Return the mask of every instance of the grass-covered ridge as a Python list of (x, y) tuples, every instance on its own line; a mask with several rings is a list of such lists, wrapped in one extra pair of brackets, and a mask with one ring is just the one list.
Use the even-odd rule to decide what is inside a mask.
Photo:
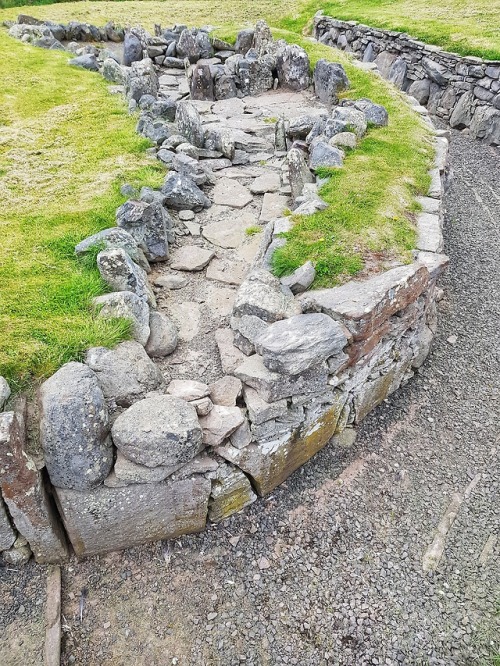
[(0, 36), (0, 55), (3, 75), (0, 96), (0, 223), (2, 240), (0, 246), (0, 373), (16, 384), (50, 374), (65, 361), (78, 357), (89, 345), (112, 345), (128, 335), (127, 325), (122, 321), (108, 321), (92, 318), (89, 308), (90, 298), (104, 292), (104, 286), (95, 267), (74, 258), (74, 245), (88, 235), (114, 224), (115, 210), (123, 201), (118, 188), (123, 181), (157, 185), (160, 181), (162, 168), (145, 160), (144, 149), (150, 144), (135, 133), (135, 119), (128, 115), (122, 98), (110, 95), (101, 76), (67, 66), (69, 54), (34, 48), (12, 39), (2, 32)]

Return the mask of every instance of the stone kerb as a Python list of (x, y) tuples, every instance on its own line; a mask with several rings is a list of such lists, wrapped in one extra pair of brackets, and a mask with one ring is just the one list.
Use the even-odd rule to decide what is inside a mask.
[(352, 21), (341, 21), (318, 13), (314, 19), (314, 35), (321, 43), (350, 52), (365, 63), (375, 63), (382, 76), (412, 96), (432, 114), (447, 121), (452, 128), (469, 130), (472, 136), (493, 145), (500, 145), (500, 61), (490, 61), (470, 56), (463, 57), (413, 39), (405, 33), (377, 29)]
[[(115, 226), (80, 242), (75, 251), (79, 256), (98, 244), (97, 268), (113, 292), (95, 299), (96, 316), (129, 318), (134, 338), (111, 349), (89, 349), (83, 363), (68, 363), (44, 383), (39, 392), (40, 437), (51, 488), (34, 464), (23, 472), (24, 439), (16, 411), (0, 414), (5, 450), (13, 449), (23, 487), (37, 488), (32, 503), (21, 503), (20, 516), (12, 500), (20, 495), (12, 460), (0, 485), (8, 510), (0, 504), (0, 547), (12, 551), (17, 528), (41, 561), (63, 560), (68, 553), (55, 516), (51, 492), (75, 554), (85, 556), (203, 530), (208, 521), (218, 523), (268, 493), (329, 442), (341, 448), (353, 444), (356, 425), (421, 366), (429, 352), (436, 325), (437, 280), (449, 261), (442, 253), (441, 198), (446, 179), (448, 141), (445, 132), (435, 131), (436, 155), (428, 196), (421, 198), (422, 213), (417, 217), (418, 241), (413, 263), (331, 289), (312, 290), (316, 269), (310, 261), (280, 281), (270, 272), (270, 261), (294, 219), (281, 216), (286, 205), (296, 214), (309, 215), (328, 206), (319, 195), (316, 168), (343, 168), (343, 146), (354, 147), (370, 126), (384, 126), (389, 120), (385, 108), (366, 99), (338, 101), (337, 92), (349, 89), (348, 77), (340, 64), (320, 61), (313, 72), (314, 93), (305, 89), (303, 50), (273, 41), (268, 27), (261, 21), (255, 29), (240, 32), (235, 47), (212, 40), (210, 48), (227, 49), (208, 77), (199, 49), (207, 48), (206, 33), (179, 26), (151, 37), (136, 28), (132, 34), (142, 43), (134, 61), (117, 67), (131, 109), (139, 112), (138, 130), (157, 144), (150, 152), (170, 168), (160, 191), (143, 188), (117, 210)], [(194, 284), (205, 299), (220, 298), (202, 343), (218, 349), (218, 375), (205, 384), (203, 364), (191, 366), (188, 380), (174, 368), (201, 353), (190, 346), (197, 336), (183, 320), (193, 318), (197, 301), (176, 301), (176, 295)], [(212, 98), (220, 78), (234, 76), (234, 85), (222, 100)], [(173, 58), (192, 49), (194, 62), (174, 75)], [(265, 89), (285, 88), (258, 98), (248, 92), (260, 90), (263, 70), (274, 72)], [(150, 60), (159, 39), (169, 42), (161, 65)], [(246, 238), (247, 227), (262, 229), (260, 248)], [(167, 304), (178, 302), (178, 318), (173, 319)], [(428, 111), (409, 100), (429, 125)], [(8, 399), (8, 388), (0, 384), (2, 403)], [(243, 53), (231, 61), (234, 47)], [(107, 77), (106, 60), (98, 68)]]

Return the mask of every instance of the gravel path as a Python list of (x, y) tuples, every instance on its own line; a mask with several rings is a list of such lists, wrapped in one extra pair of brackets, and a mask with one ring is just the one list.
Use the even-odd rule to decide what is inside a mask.
[[(455, 180), (447, 197), (446, 246), (452, 265), (444, 281), (439, 332), (429, 361), (415, 379), (366, 419), (354, 447), (338, 460), (327, 447), (270, 497), (249, 507), (244, 513), (198, 536), (186, 537), (173, 544), (139, 548), (69, 565), (64, 572), (65, 647), (62, 662), (104, 666), (177, 664), (217, 666), (294, 664), (298, 666), (385, 664), (463, 666), (492, 663), (491, 654), (500, 654), (499, 636), (500, 570), (498, 553), (499, 503), (498, 467), (500, 406), (500, 261), (500, 174), (498, 149), (488, 148), (457, 133), (453, 136), (451, 157)], [(462, 503), (445, 543), (443, 557), (436, 572), (423, 573), (422, 559), (455, 492), (462, 494), (474, 478), (476, 485)], [(87, 589), (82, 623), (79, 619), (80, 594)], [(7, 666), (17, 663), (3, 656), (0, 639), (0, 661)]]

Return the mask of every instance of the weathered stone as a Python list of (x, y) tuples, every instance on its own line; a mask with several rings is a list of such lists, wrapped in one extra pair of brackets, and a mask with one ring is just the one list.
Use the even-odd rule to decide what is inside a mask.
[(24, 566), (30, 559), (32, 555), (32, 551), (27, 541), (23, 536), (19, 536), (16, 540), (11, 548), (2, 553), (3, 559), (6, 563), (17, 567)]
[(172, 270), (193, 271), (200, 271), (206, 266), (215, 255), (214, 251), (206, 249), (202, 247), (194, 245), (185, 245), (176, 250), (172, 257), (171, 266)]
[(112, 428), (113, 442), (126, 458), (148, 467), (154, 467), (159, 465), (170, 466), (187, 462), (203, 449), (202, 435), (195, 409), (182, 399), (169, 395), (157, 395), (137, 402), (117, 417)]
[(156, 311), (151, 311), (149, 321), (150, 331), (150, 335), (145, 346), (145, 350), (149, 356), (157, 358), (166, 356), (170, 354), (176, 349), (178, 341), (178, 334), (176, 326), (167, 316), (160, 312)]
[(207, 268), (206, 277), (211, 280), (214, 280), (228, 284), (235, 285), (240, 285), (243, 281), (248, 270), (248, 264), (243, 261), (233, 261), (217, 259), (213, 259)]
[(310, 84), (310, 64), (308, 55), (304, 49), (296, 45), (288, 45), (279, 50), (277, 60), (277, 75), (279, 84), (283, 87), (298, 91), (307, 89)]
[(84, 54), (76, 57), (70, 60), (69, 63), (72, 66), (79, 67), (90, 71), (97, 72), (99, 71), (99, 64), (95, 55), (93, 54)]
[(231, 445), (237, 449), (243, 448), (249, 444), (253, 441), (253, 437), (250, 428), (248, 420), (245, 418), (244, 423), (240, 426), (231, 434), (230, 439)]
[(449, 264), (449, 257), (443, 254), (439, 254), (431, 252), (424, 252), (420, 251), (417, 256), (417, 260), (426, 266), (429, 272), (431, 280), (435, 280), (438, 277), (445, 271)]
[[(215, 127), (215, 128), (207, 130), (205, 134), (205, 148), (222, 153), (227, 160), (217, 160), (217, 165), (220, 165), (218, 169), (227, 167), (232, 165), (228, 160), (233, 160), (235, 156), (235, 141), (232, 133), (228, 128), (222, 127), (223, 128)], [(214, 170), (216, 160), (208, 160), (204, 163)]]
[(296, 375), (322, 363), (328, 358), (341, 352), (347, 343), (347, 338), (343, 327), (325, 314), (306, 314), (296, 316), (272, 324), (258, 336), (255, 342), (256, 351), (262, 355), (264, 364), (269, 370), (290, 375)]
[(166, 199), (166, 205), (176, 210), (183, 210), (188, 209), (196, 211), (200, 211), (204, 208), (209, 208), (211, 204), (209, 200), (192, 179), (181, 174), (171, 171), (167, 176), (161, 190)]
[(144, 251), (147, 259), (152, 262), (165, 260), (168, 256), (168, 249), (167, 230), (172, 227), (172, 222), (167, 213), (159, 201), (148, 202), (129, 200), (116, 210), (116, 222), (118, 227), (127, 231)]
[(213, 409), (213, 404), (209, 397), (204, 397), (190, 402), (195, 407), (198, 417), (205, 416)]
[(207, 384), (193, 380), (181, 380), (172, 380), (167, 390), (168, 393), (186, 401), (198, 400), (209, 395), (211, 390)]
[(187, 478), (195, 474), (204, 474), (214, 472), (219, 468), (219, 462), (212, 457), (203, 453), (202, 453), (181, 468), (173, 475), (173, 479), (178, 480)]
[(275, 147), (276, 151), (286, 152), (287, 148), (287, 136), (288, 122), (281, 116), (277, 121), (275, 125)]
[(315, 92), (321, 102), (330, 107), (338, 102), (337, 94), (350, 86), (347, 76), (343, 67), (338, 63), (334, 63), (321, 59), (316, 64), (313, 75)]
[(269, 172), (257, 177), (250, 186), (250, 191), (254, 194), (264, 194), (267, 192), (277, 192), (281, 185), (281, 180), (279, 174), (274, 172)]
[(161, 372), (149, 358), (143, 347), (138, 342), (127, 341), (117, 345), (113, 350), (102, 347), (91, 348), (86, 353), (85, 362), (95, 373), (105, 398), (113, 401), (120, 406), (128, 406), (148, 392), (158, 389), (163, 384), (163, 378)]
[(92, 303), (94, 308), (97, 312), (98, 316), (111, 319), (120, 318), (128, 319), (131, 323), (132, 327), (131, 332), (134, 339), (145, 347), (150, 334), (149, 318), (150, 313), (148, 304), (142, 299), (132, 292), (123, 291), (125, 292), (114, 292), (102, 295), (93, 299)]
[(292, 293), (295, 295), (307, 291), (314, 281), (316, 274), (315, 268), (310, 260), (297, 269), (291, 274), (280, 279), (281, 284), (291, 289)]
[(447, 85), (450, 74), (446, 67), (433, 60), (429, 58), (422, 58), (422, 65), (429, 78), (441, 87)]
[(181, 274), (169, 274), (165, 275), (161, 275), (153, 281), (155, 285), (161, 287), (166, 288), (171, 290), (175, 290), (183, 288), (189, 284), (189, 277), (185, 275)]
[(180, 464), (169, 466), (147, 467), (133, 462), (124, 457), (122, 453), (118, 450), (113, 471), (117, 480), (128, 484), (135, 483), (156, 483), (164, 480), (182, 467)]
[(243, 382), (255, 389), (266, 402), (274, 402), (282, 398), (303, 394), (318, 392), (327, 385), (327, 369), (323, 366), (318, 366), (310, 369), (300, 375), (294, 376), (281, 374), (269, 371), (264, 365), (261, 356), (256, 354), (245, 359), (232, 373)]
[(303, 151), (293, 147), (287, 154), (287, 161), (289, 169), (289, 178), (292, 197), (294, 200), (301, 196), (305, 184), (314, 182), (314, 178), (305, 160)]
[(214, 476), (212, 483), (212, 490), (208, 507), (208, 516), (212, 523), (218, 523), (232, 515), (240, 511), (255, 501), (257, 497), (253, 491), (250, 482), (243, 472), (238, 469), (226, 464), (220, 466)]
[(287, 400), (283, 399), (270, 403), (262, 399), (255, 389), (245, 385), (243, 392), (246, 406), (247, 406), (249, 418), (253, 425), (258, 425), (270, 420), (283, 416), (287, 413)]
[(309, 134), (319, 119), (326, 120), (327, 116), (324, 114), (319, 115), (302, 115), (290, 119), (288, 128), (287, 135), (291, 137), (304, 139)]
[(234, 47), (237, 54), (246, 54), (249, 49), (252, 48), (254, 37), (254, 29), (246, 29), (239, 32), (237, 36), (236, 42)]
[(68, 556), (66, 541), (54, 512), (40, 472), (26, 449), (26, 436), (24, 410), (26, 405), (21, 405), (19, 411), (0, 413), (0, 487), (11, 518), (17, 530), (28, 540), (37, 563), (58, 563), (66, 560)]
[(328, 141), (329, 145), (338, 147), (343, 148), (355, 149), (357, 144), (357, 137), (355, 133), (351, 132), (341, 132), (335, 135)]
[(124, 249), (134, 262), (147, 271), (151, 269), (142, 249), (132, 235), (123, 229), (113, 227), (101, 231), (85, 239), (76, 245), (75, 253), (78, 257), (86, 254), (94, 249), (99, 248), (107, 249), (120, 248)]
[(240, 450), (232, 446), (218, 447), (217, 453), (239, 467), (251, 477), (253, 484), (259, 495), (263, 496), (268, 494), (289, 477), (292, 472), (299, 468), (325, 446), (335, 433), (340, 414), (345, 403), (346, 396), (339, 393), (333, 406), (324, 408), (321, 415), (312, 423), (296, 431), (291, 435), (272, 441), (248, 445)]
[(105, 59), (102, 66), (102, 74), (104, 78), (108, 81), (122, 85), (126, 83), (127, 74), (121, 65), (112, 58), (111, 57)]
[(282, 195), (278, 193), (266, 193), (263, 198), (262, 207), (259, 219), (261, 223), (267, 223), (274, 219), (281, 217), (288, 205), (288, 197)]
[(250, 49), (242, 60), (238, 61), (238, 70), (237, 74), (239, 79), (241, 93), (245, 96), (256, 96), (261, 94), (272, 88), (274, 80), (273, 71), (273, 67), (275, 64), (275, 60), (272, 56), (264, 55), (259, 57), (254, 49)]
[(228, 374), (233, 372), (242, 362), (245, 357), (243, 353), (234, 346), (234, 332), (227, 328), (223, 328), (215, 330), (215, 338), (218, 349), (223, 371)]
[(281, 291), (279, 280), (266, 271), (260, 269), (251, 273), (243, 283), (238, 291), (233, 312), (235, 317), (241, 317), (245, 315), (254, 315), (267, 322), (274, 322), (299, 313), (300, 309), (294, 299)]
[(213, 403), (218, 405), (231, 407), (236, 405), (236, 401), (242, 395), (242, 385), (240, 380), (231, 376), (225, 376), (210, 385), (210, 397)]
[(120, 248), (101, 251), (97, 257), (97, 265), (102, 278), (114, 291), (130, 291), (134, 293), (139, 297), (147, 301), (152, 307), (156, 306), (155, 298), (149, 285), (145, 271), (134, 263), (126, 252)]
[(260, 318), (254, 315), (244, 315), (241, 317), (231, 317), (231, 327), (237, 332), (234, 339), (234, 343), (244, 354), (249, 355), (255, 352), (255, 341), (262, 332), (267, 329), (268, 323), (264, 321)]
[(134, 34), (129, 31), (126, 31), (123, 46), (123, 65), (129, 67), (134, 62), (142, 60), (143, 56), (143, 48), (140, 39)]
[(410, 86), (408, 90), (408, 94), (413, 97), (417, 100), (419, 104), (425, 106), (428, 102), (430, 90), (430, 83), (429, 79), (415, 80)]
[(243, 423), (244, 419), (239, 408), (215, 405), (206, 417), (200, 417), (200, 424), (203, 430), (203, 443), (208, 446), (218, 446), (238, 428)]
[(475, 100), (472, 92), (466, 92), (461, 96), (452, 113), (449, 121), (450, 127), (457, 129), (463, 129), (470, 126), (475, 107)]
[(376, 58), (375, 62), (382, 76), (386, 79), (388, 78), (391, 68), (393, 64), (397, 57), (395, 54), (384, 50), (379, 53)]
[(156, 97), (158, 92), (158, 79), (151, 59), (144, 59), (137, 62), (133, 62), (127, 76), (125, 89), (127, 97), (138, 102), (142, 96), (147, 94)]
[[(0, 551), (4, 551), (10, 548), (14, 543), (16, 539), (16, 532), (12, 526), (5, 507), (3, 500), (0, 495)], [(0, 425), (1, 423), (1, 417), (0, 419)]]
[(343, 166), (343, 154), (339, 149), (320, 140), (317, 140), (312, 147), (310, 158), (310, 167), (314, 170), (324, 167), (333, 168), (339, 168)]
[(155, 484), (132, 485), (122, 488), (100, 488), (87, 493), (57, 489), (57, 502), (67, 532), (77, 556), (81, 557), (130, 547), (152, 541), (175, 538), (184, 534), (202, 531), (205, 526), (211, 484), (209, 480), (197, 476), (188, 479)]
[(386, 126), (388, 123), (388, 113), (384, 106), (377, 104), (366, 98), (361, 98), (354, 101), (353, 106), (364, 113), (367, 122), (369, 127), (377, 127)]
[(495, 146), (500, 145), (500, 110), (495, 109), (487, 106), (481, 106), (476, 109), (470, 125), (470, 131), (472, 136), (487, 143)]
[(175, 120), (178, 127), (179, 133), (186, 137), (191, 144), (197, 147), (202, 148), (204, 144), (204, 131), (199, 112), (193, 104), (187, 101), (182, 101), (177, 104)]
[(354, 107), (345, 106), (335, 108), (331, 116), (326, 122), (323, 132), (328, 139), (341, 132), (354, 132), (359, 139), (365, 134), (367, 127), (367, 122), (364, 112)]
[(191, 99), (198, 100), (215, 100), (214, 82), (209, 65), (199, 64), (194, 68), (190, 84), (190, 91)]
[(11, 394), (11, 390), (7, 381), (5, 378), (0, 376), (0, 411), (2, 410), (5, 404), (9, 398)]
[(216, 205), (222, 205), (240, 209), (244, 207), (253, 200), (252, 195), (246, 187), (240, 184), (237, 180), (228, 178), (221, 178), (217, 183), (213, 191), (213, 200)]
[(388, 80), (392, 82), (396, 86), (401, 89), (404, 87), (407, 80), (406, 76), (408, 70), (408, 66), (406, 62), (403, 58), (399, 57), (392, 63), (388, 75)]
[(443, 239), (439, 217), (440, 216), (427, 213), (422, 213), (417, 216), (417, 229), (418, 235), (416, 248), (420, 250), (432, 252), (441, 252), (443, 248)]
[(362, 340), (372, 334), (386, 319), (412, 302), (426, 289), (429, 279), (429, 273), (426, 267), (419, 264), (394, 268), (365, 282), (353, 281), (339, 287), (308, 292), (298, 297), (304, 312), (322, 312), (343, 323), (353, 335), (355, 340)]
[(222, 220), (207, 225), (203, 227), (202, 232), (203, 237), (216, 246), (226, 248), (238, 248), (243, 245), (246, 238), (246, 229), (254, 227), (258, 222), (253, 215), (244, 212), (232, 221)]

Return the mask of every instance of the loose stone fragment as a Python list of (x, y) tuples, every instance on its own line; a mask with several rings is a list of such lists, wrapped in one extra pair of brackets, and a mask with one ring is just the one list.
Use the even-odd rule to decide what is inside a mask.
[(285, 415), (287, 411), (287, 401), (284, 399), (270, 403), (263, 400), (257, 391), (246, 385), (244, 391), (244, 397), (248, 412), (249, 418), (253, 425), (257, 425), (279, 417)]
[(12, 526), (9, 518), (6, 511), (5, 505), (2, 498), (0, 496), (0, 552), (9, 549), (14, 543), (16, 539), (16, 533)]
[(150, 359), (142, 346), (136, 342), (128, 341), (119, 344), (113, 350), (102, 347), (92, 348), (87, 351), (85, 358), (85, 362), (96, 374), (101, 388), (106, 399), (115, 401), (119, 406), (128, 406), (149, 391), (155, 390), (161, 386), (163, 382), (162, 374)]
[(211, 482), (199, 475), (185, 480), (127, 486), (123, 488), (112, 488), (102, 487), (87, 493), (56, 489), (57, 502), (67, 532), (77, 556), (81, 557), (130, 547), (158, 540), (176, 538), (184, 534), (201, 531), (205, 527)]
[(235, 317), (241, 317), (245, 315), (254, 315), (267, 322), (273, 322), (300, 313), (300, 308), (293, 298), (284, 294), (281, 290), (279, 280), (265, 270), (259, 269), (250, 274), (238, 291), (233, 312)]
[(227, 206), (240, 209), (244, 207), (253, 200), (252, 195), (247, 188), (240, 184), (237, 180), (226, 178), (221, 178), (217, 183), (213, 192), (213, 200), (215, 204)]
[(377, 127), (386, 126), (388, 123), (388, 113), (384, 106), (377, 104), (366, 98), (361, 98), (354, 101), (353, 106), (357, 109), (363, 112), (369, 127)]
[(212, 490), (209, 502), (208, 513), (208, 517), (213, 523), (217, 523), (240, 511), (255, 501), (257, 497), (253, 491), (249, 480), (242, 471), (225, 463), (216, 470), (212, 484)]
[(175, 210), (183, 210), (188, 209), (198, 211), (211, 206), (211, 202), (200, 189), (196, 183), (190, 178), (181, 174), (172, 171), (168, 173), (161, 190), (165, 197), (166, 205)]
[(178, 380), (172, 380), (169, 385), (167, 391), (170, 394), (187, 401), (197, 400), (209, 395), (211, 393), (208, 385), (204, 383), (192, 380)]
[(168, 256), (168, 250), (167, 229), (172, 227), (172, 221), (159, 201), (146, 202), (129, 200), (116, 210), (116, 225), (128, 232), (135, 240), (138, 245), (143, 248), (147, 259), (152, 262), (165, 260)]
[(126, 458), (147, 467), (170, 466), (187, 462), (203, 449), (202, 434), (195, 408), (180, 398), (169, 395), (159, 395), (140, 400), (127, 410), (118, 416), (112, 428), (113, 442)]
[(225, 373), (233, 373), (235, 369), (239, 366), (245, 357), (243, 353), (234, 346), (234, 332), (228, 328), (216, 329), (215, 337), (219, 352), (222, 368)]
[(195, 245), (187, 245), (176, 250), (172, 257), (171, 266), (172, 270), (191, 271), (201, 271), (211, 260), (215, 256), (215, 252)]
[(289, 287), (294, 295), (307, 291), (314, 281), (316, 274), (315, 268), (310, 260), (297, 269), (291, 274), (280, 279), (282, 285)]
[(40, 439), (44, 452), (47, 469), (53, 485), (62, 488), (86, 490), (100, 484), (109, 473), (113, 460), (111, 442), (108, 436), (109, 430), (108, 412), (103, 393), (99, 385), (97, 376), (89, 367), (80, 363), (71, 362), (66, 364), (42, 384), (39, 393), (40, 417)]
[(240, 426), (231, 434), (230, 439), (231, 445), (237, 449), (243, 448), (249, 444), (253, 441), (253, 439), (248, 420), (245, 418), (244, 423)]
[(181, 274), (168, 274), (166, 275), (162, 275), (154, 280), (154, 284), (157, 286), (166, 288), (171, 290), (175, 290), (183, 288), (189, 284), (189, 277), (185, 275)]
[(145, 271), (134, 263), (123, 249), (117, 248), (101, 251), (97, 257), (97, 265), (102, 278), (114, 291), (122, 291), (133, 292), (139, 297), (147, 301), (153, 308), (157, 305), (152, 291), (149, 285)]
[(244, 354), (249, 355), (255, 353), (255, 342), (259, 335), (268, 327), (268, 323), (254, 315), (244, 315), (241, 317), (231, 317), (231, 326), (236, 332), (234, 343)]
[(209, 397), (205, 397), (200, 399), (191, 401), (191, 403), (195, 408), (198, 416), (206, 416), (213, 408), (213, 404)]
[(151, 311), (149, 320), (150, 330), (150, 335), (145, 346), (146, 353), (153, 357), (163, 357), (169, 355), (176, 349), (178, 341), (178, 333), (175, 324), (165, 315), (157, 311)]
[(238, 407), (228, 407), (215, 405), (207, 416), (200, 418), (200, 424), (203, 429), (203, 443), (208, 446), (218, 446), (245, 421)]
[(267, 173), (269, 174), (264, 174), (256, 178), (250, 186), (250, 191), (254, 194), (264, 194), (267, 192), (274, 192), (278, 191), (281, 185), (281, 180), (279, 174), (273, 172)]
[(240, 380), (231, 376), (225, 376), (210, 385), (210, 397), (213, 403), (223, 406), (235, 406), (237, 399), (241, 396), (242, 390), (242, 384)]

